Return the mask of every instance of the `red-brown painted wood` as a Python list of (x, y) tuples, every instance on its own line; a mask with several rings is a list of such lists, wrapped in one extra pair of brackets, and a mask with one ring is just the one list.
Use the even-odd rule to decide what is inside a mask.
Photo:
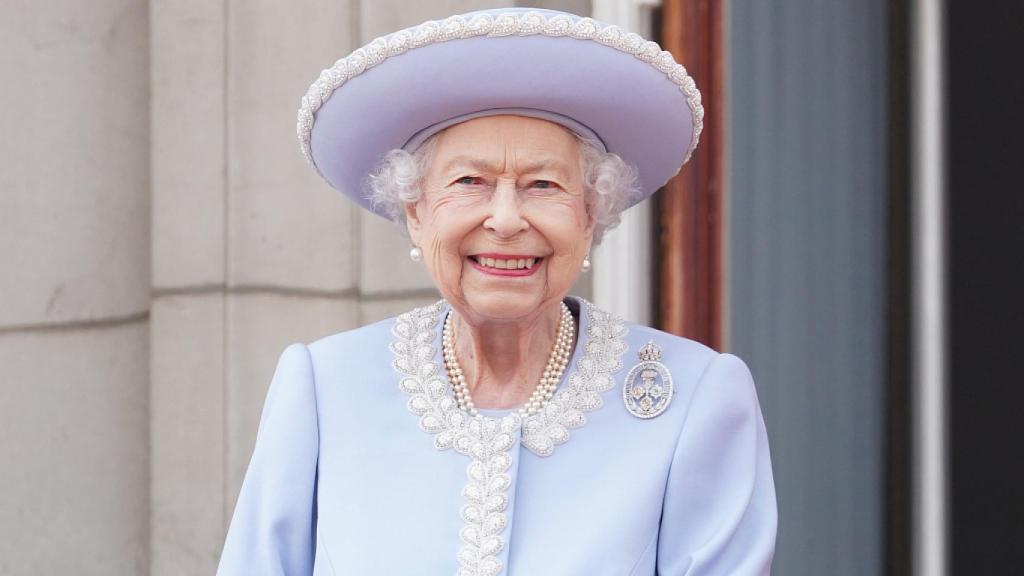
[(658, 317), (661, 329), (700, 341), (716, 349), (722, 345), (722, 238), (723, 154), (724, 150), (722, 116), (723, 98), (722, 0), (664, 0), (662, 13), (661, 44), (685, 66), (700, 88), (705, 109), (704, 128), (699, 146), (690, 161), (659, 195), (658, 208), (660, 231), (659, 245), (660, 255)]

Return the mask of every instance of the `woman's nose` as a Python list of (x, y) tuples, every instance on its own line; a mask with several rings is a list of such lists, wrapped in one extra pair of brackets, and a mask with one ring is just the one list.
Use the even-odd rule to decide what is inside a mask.
[(491, 201), (490, 214), (484, 223), (485, 228), (492, 230), (495, 234), (502, 238), (509, 238), (528, 229), (529, 225), (522, 213), (519, 198), (513, 182), (499, 182), (496, 187)]

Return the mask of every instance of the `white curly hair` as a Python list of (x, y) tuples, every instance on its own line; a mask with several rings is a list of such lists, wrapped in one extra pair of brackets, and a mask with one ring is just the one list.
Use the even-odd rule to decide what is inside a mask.
[[(615, 154), (603, 151), (593, 142), (571, 132), (578, 139), (587, 211), (595, 219), (594, 244), (599, 244), (605, 232), (618, 225), (622, 211), (628, 206), (630, 199), (640, 196), (636, 169)], [(400, 149), (394, 149), (385, 154), (369, 177), (368, 184), (371, 194), (371, 201), (377, 211), (383, 214), (405, 230), (405, 204), (418, 202), (422, 193), (421, 185), (438, 133), (428, 139), (413, 153)]]

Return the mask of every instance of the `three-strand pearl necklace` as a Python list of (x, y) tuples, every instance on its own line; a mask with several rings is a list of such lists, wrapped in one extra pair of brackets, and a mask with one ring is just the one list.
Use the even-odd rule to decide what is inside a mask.
[[(561, 305), (561, 315), (554, 344), (547, 364), (537, 386), (526, 403), (518, 411), (520, 417), (525, 418), (539, 412), (552, 397), (569, 361), (575, 332), (575, 320), (564, 301)], [(443, 358), (456, 401), (461, 409), (473, 416), (479, 416), (479, 412), (472, 400), (466, 380), (455, 354), (455, 340), (453, 324), (453, 314), (449, 313), (445, 320), (442, 335)]]

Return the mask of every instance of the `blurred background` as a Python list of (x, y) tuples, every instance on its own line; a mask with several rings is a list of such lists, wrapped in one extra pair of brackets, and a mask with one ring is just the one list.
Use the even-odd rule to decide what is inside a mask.
[(576, 292), (629, 318), (697, 339), (744, 357), (754, 373), (771, 440), (780, 518), (775, 574), (1004, 574), (1024, 566), (1020, 416), (1024, 221), (1019, 168), (1024, 150), (1024, 83), (1019, 72), (1024, 13), (1021, 3), (911, 0), (615, 0), (524, 2), (453, 0), (5, 0), (0, 6), (0, 535), (0, 575), (212, 575), (254, 440), (265, 391), (282, 348), (397, 314), (438, 297), (425, 273), (407, 258), (408, 244), (393, 226), (357, 208), (318, 179), (300, 155), (294, 129), (299, 99), (324, 67), (380, 34), (451, 14), (504, 5), (556, 8), (598, 18), (657, 39), (687, 67), (705, 96), (706, 130), (695, 158), (656, 198), (633, 210), (594, 255), (594, 268)]

